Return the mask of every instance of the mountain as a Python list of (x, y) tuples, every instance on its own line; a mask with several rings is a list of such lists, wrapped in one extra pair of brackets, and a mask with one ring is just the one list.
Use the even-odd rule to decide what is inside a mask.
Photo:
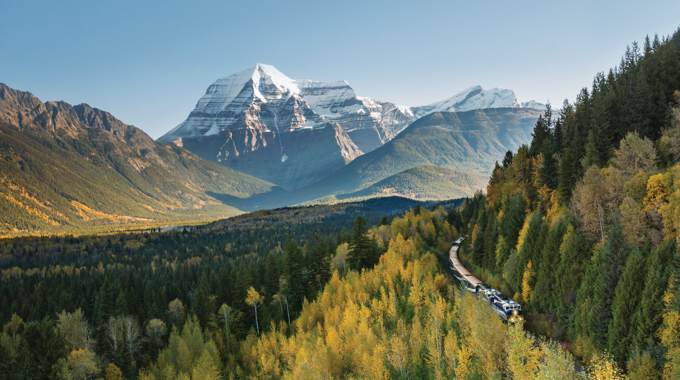
[(349, 162), (363, 153), (353, 142), (344, 129), (315, 112), (301, 96), (301, 87), (272, 66), (259, 64), (253, 67), (218, 81), (211, 85), (186, 120), (157, 141), (170, 142), (196, 153), (201, 157), (275, 183), (287, 189), (295, 189), (315, 182)]
[(485, 189), (489, 176), (485, 174), (470, 173), (431, 165), (421, 165), (390, 176), (361, 190), (344, 194), (334, 195), (317, 199), (312, 203), (326, 203), (341, 200), (357, 200), (376, 197), (397, 196), (420, 200), (433, 200), (456, 199), (469, 197), (477, 191)]
[(480, 86), (472, 86), (448, 99), (425, 106), (415, 107), (411, 109), (414, 115), (419, 118), (431, 113), (438, 112), (460, 112), (478, 109), (497, 108), (518, 108), (545, 109), (545, 104), (539, 103), (533, 100), (528, 102), (520, 103), (512, 90), (506, 89), (493, 88), (489, 90), (485, 90)]
[[(157, 140), (161, 142), (173, 143), (189, 150), (204, 158), (277, 184), (289, 190), (295, 190), (311, 184), (336, 171), (355, 158), (379, 148), (394, 138), (408, 125), (418, 118), (433, 112), (452, 112), (476, 109), (515, 107), (545, 108), (542, 104), (533, 101), (521, 104), (511, 90), (498, 89), (484, 90), (479, 86), (472, 87), (444, 101), (421, 107), (409, 107), (358, 96), (346, 81), (327, 83), (309, 80), (295, 80), (288, 77), (271, 65), (257, 64), (252, 67), (217, 81), (210, 86), (186, 120)], [(319, 147), (323, 147), (323, 154), (319, 154)]]
[(64, 102), (42, 102), (30, 93), (14, 90), (0, 83), (0, 235), (42, 232), (57, 232), (77, 228), (107, 228), (113, 225), (208, 219), (235, 215), (243, 211), (216, 198), (238, 200), (258, 195), (273, 195), (282, 190), (272, 184), (200, 158), (182, 148), (156, 142), (139, 129), (123, 123), (108, 113), (84, 104), (72, 106)]
[(307, 201), (332, 195), (354, 193), (396, 174), (421, 165), (432, 165), (462, 171), (489, 175), (496, 160), (500, 162), (507, 150), (515, 150), (521, 145), (531, 140), (531, 133), (538, 117), (542, 112), (534, 109), (520, 108), (493, 108), (454, 113), (442, 112), (430, 114), (416, 121), (410, 125), (395, 138), (383, 146), (356, 159), (346, 166), (331, 175), (312, 185), (287, 195), (288, 202), (295, 203)]

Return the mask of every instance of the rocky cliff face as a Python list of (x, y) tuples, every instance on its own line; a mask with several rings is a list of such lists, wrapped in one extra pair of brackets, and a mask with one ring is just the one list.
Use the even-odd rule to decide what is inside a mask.
[(328, 120), (339, 124), (361, 150), (367, 152), (374, 150), (393, 138), (414, 119), (413, 114), (408, 107), (401, 107), (388, 102), (381, 102), (370, 98), (358, 97), (346, 81), (331, 83), (326, 83), (307, 80), (296, 80), (301, 96), (314, 111)]

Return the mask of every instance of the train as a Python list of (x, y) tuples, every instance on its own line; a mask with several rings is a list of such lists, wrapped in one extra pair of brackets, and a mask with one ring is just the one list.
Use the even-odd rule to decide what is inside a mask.
[(461, 237), (454, 242), (450, 250), (451, 269), (454, 277), (463, 288), (488, 301), (491, 305), (493, 310), (505, 321), (511, 323), (522, 322), (524, 319), (522, 314), (521, 305), (505, 296), (497, 290), (478, 279), (463, 266), (459, 260), (457, 255), (459, 246), (463, 241), (465, 237)]

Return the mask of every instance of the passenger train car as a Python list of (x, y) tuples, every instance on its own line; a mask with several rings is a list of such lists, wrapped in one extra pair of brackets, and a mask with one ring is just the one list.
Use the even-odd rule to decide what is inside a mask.
[(513, 300), (506, 297), (495, 289), (479, 280), (462, 265), (458, 258), (458, 249), (464, 238), (462, 237), (455, 241), (450, 251), (451, 270), (453, 271), (453, 275), (462, 287), (478, 296), (484, 297), (491, 305), (494, 311), (504, 320), (511, 323), (523, 321), (521, 306)]

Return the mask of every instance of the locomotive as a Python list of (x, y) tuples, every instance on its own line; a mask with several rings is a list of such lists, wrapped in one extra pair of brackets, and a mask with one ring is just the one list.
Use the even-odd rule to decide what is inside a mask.
[(450, 253), (451, 269), (455, 278), (466, 290), (476, 294), (478, 297), (482, 297), (490, 303), (494, 311), (505, 321), (512, 323), (523, 321), (523, 317), (521, 307), (517, 302), (504, 296), (497, 290), (479, 280), (473, 275), (460, 263), (457, 253), (458, 249), (464, 238), (462, 237), (453, 243)]

